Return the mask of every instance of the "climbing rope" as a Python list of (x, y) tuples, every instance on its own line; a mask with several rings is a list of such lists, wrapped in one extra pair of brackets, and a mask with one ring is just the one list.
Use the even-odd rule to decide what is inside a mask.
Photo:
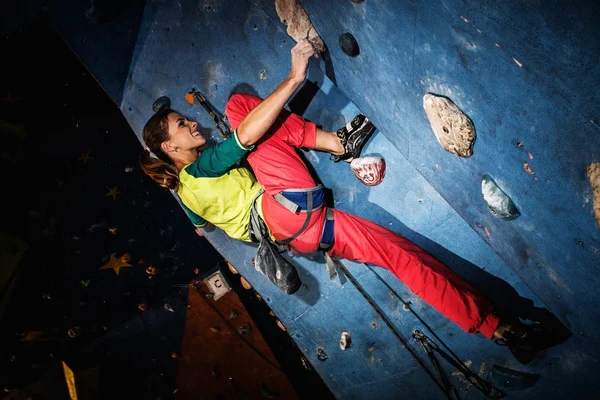
[[(450, 383), (434, 353), (437, 352), (457, 369), (473, 386), (481, 391), (487, 398), (496, 399), (505, 397), (505, 393), (495, 387), (487, 382), (467, 368), (457, 356), (448, 349), (452, 356), (442, 350), (428, 337), (418, 330), (414, 331), (412, 336), (414, 340), (422, 346), (433, 364), (438, 376), (438, 379), (416, 352), (400, 334), (396, 328), (376, 303), (355, 279), (341, 262), (337, 258), (332, 257), (333, 261), (359, 292), (363, 296), (400, 342), (409, 352), (435, 383), (448, 399), (459, 399), (458, 392), (454, 386)], [(389, 286), (371, 267), (367, 265), (380, 281)], [(405, 305), (410, 304), (405, 302), (398, 296), (397, 296)], [(418, 319), (423, 322), (414, 312), (413, 313)]]

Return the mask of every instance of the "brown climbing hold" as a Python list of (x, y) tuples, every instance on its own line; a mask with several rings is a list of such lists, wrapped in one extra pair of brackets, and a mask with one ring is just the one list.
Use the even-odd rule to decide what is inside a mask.
[(280, 320), (277, 320), (276, 322), (278, 327), (283, 331), (287, 331), (286, 327), (282, 324)]
[(525, 162), (523, 164), (523, 169), (524, 167), (525, 171), (531, 175), (535, 174), (534, 173), (534, 171), (530, 168), (529, 163)]
[(594, 215), (597, 223), (598, 227), (600, 227), (600, 162), (588, 164), (587, 170), (587, 174), (592, 188), (593, 204)]
[(246, 289), (251, 289), (252, 287), (248, 281), (243, 277), (240, 277), (240, 279), (242, 286)]
[(213, 332), (215, 332), (215, 333), (220, 331), (220, 327), (216, 326), (213, 326), (209, 329)]
[(471, 156), (473, 152), (473, 148), (476, 137), (475, 127), (469, 117), (465, 114), (449, 99), (445, 97), (428, 93), (423, 96), (423, 105), (430, 123), (432, 129), (438, 141), (446, 151), (457, 155), (461, 157), (467, 157)]
[(233, 274), (238, 274), (238, 272), (233, 266), (231, 263), (227, 262), (228, 267)]
[(314, 27), (304, 9), (298, 0), (276, 0), (275, 5), (277, 13), (282, 23), (284, 23), (287, 27), (286, 32), (297, 42), (307, 38), (312, 43), (314, 48), (319, 52), (323, 52), (325, 49), (324, 43)]

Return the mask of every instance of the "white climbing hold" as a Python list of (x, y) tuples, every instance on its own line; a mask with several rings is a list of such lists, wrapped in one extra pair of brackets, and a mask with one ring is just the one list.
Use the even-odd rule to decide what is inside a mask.
[(469, 117), (465, 114), (449, 99), (445, 97), (428, 93), (423, 96), (423, 106), (431, 125), (433, 131), (438, 141), (446, 151), (462, 157), (468, 157), (472, 155), (476, 134), (475, 128)]
[(386, 164), (383, 158), (375, 156), (367, 156), (353, 159), (350, 164), (352, 172), (362, 183), (368, 186), (375, 186), (381, 183), (385, 175), (386, 169)]

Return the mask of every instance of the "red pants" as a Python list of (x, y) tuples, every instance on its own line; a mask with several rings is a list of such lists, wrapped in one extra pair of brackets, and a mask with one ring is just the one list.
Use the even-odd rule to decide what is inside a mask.
[[(492, 304), (472, 286), (418, 246), (398, 234), (369, 221), (334, 209), (334, 245), (328, 254), (387, 268), (418, 296), (469, 333), (480, 333), (491, 339), (500, 319), (492, 312)], [(275, 201), (273, 195), (287, 189), (300, 188), (312, 188), (316, 185), (306, 166), (296, 152), (296, 148), (314, 148), (316, 141), (316, 125), (284, 109), (270, 130), (257, 145), (256, 149), (249, 154), (248, 159), (258, 181), (265, 189), (262, 204), (265, 221), (275, 238), (280, 240), (290, 237), (301, 228), (305, 220), (305, 214), (295, 214)], [(308, 253), (317, 251), (327, 210), (323, 207), (313, 213), (307, 229), (290, 243), (299, 251)], [(259, 97), (236, 93), (227, 103), (226, 114), (233, 129), (237, 127), (252, 108), (262, 101)]]

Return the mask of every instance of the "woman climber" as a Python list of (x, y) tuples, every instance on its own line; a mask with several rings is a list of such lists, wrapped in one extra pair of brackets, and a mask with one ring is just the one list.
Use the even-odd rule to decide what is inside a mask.
[[(284, 109), (285, 104), (305, 80), (310, 56), (318, 57), (309, 41), (303, 40), (291, 50), (291, 72), (265, 100), (246, 94), (235, 94), (227, 102), (226, 113), (233, 132), (227, 139), (200, 151), (207, 141), (198, 131), (198, 124), (172, 109), (162, 109), (149, 119), (143, 130), (143, 139), (147, 147), (139, 157), (143, 171), (162, 186), (177, 192), (194, 225), (199, 228), (210, 222), (233, 238), (248, 242), (256, 241), (256, 229), (251, 229), (251, 215), (254, 207), (268, 231), (267, 235), (277, 243), (285, 243), (297, 253), (310, 253), (323, 248), (330, 255), (387, 268), (418, 296), (469, 333), (480, 333), (491, 339), (496, 339), (508, 346), (519, 361), (528, 363), (536, 351), (537, 324), (524, 324), (519, 320), (505, 320), (495, 313), (491, 302), (472, 286), (432, 256), (404, 237), (365, 219), (325, 206), (322, 186), (316, 184), (295, 149), (306, 148), (331, 153), (336, 161), (348, 161), (360, 156), (362, 147), (375, 129), (372, 123), (362, 115), (356, 116), (350, 123), (334, 132), (322, 130), (313, 123)], [(260, 269), (273, 282), (289, 293), (289, 277), (274, 273), (264, 266)], [(253, 170), (238, 165), (244, 157)]]

